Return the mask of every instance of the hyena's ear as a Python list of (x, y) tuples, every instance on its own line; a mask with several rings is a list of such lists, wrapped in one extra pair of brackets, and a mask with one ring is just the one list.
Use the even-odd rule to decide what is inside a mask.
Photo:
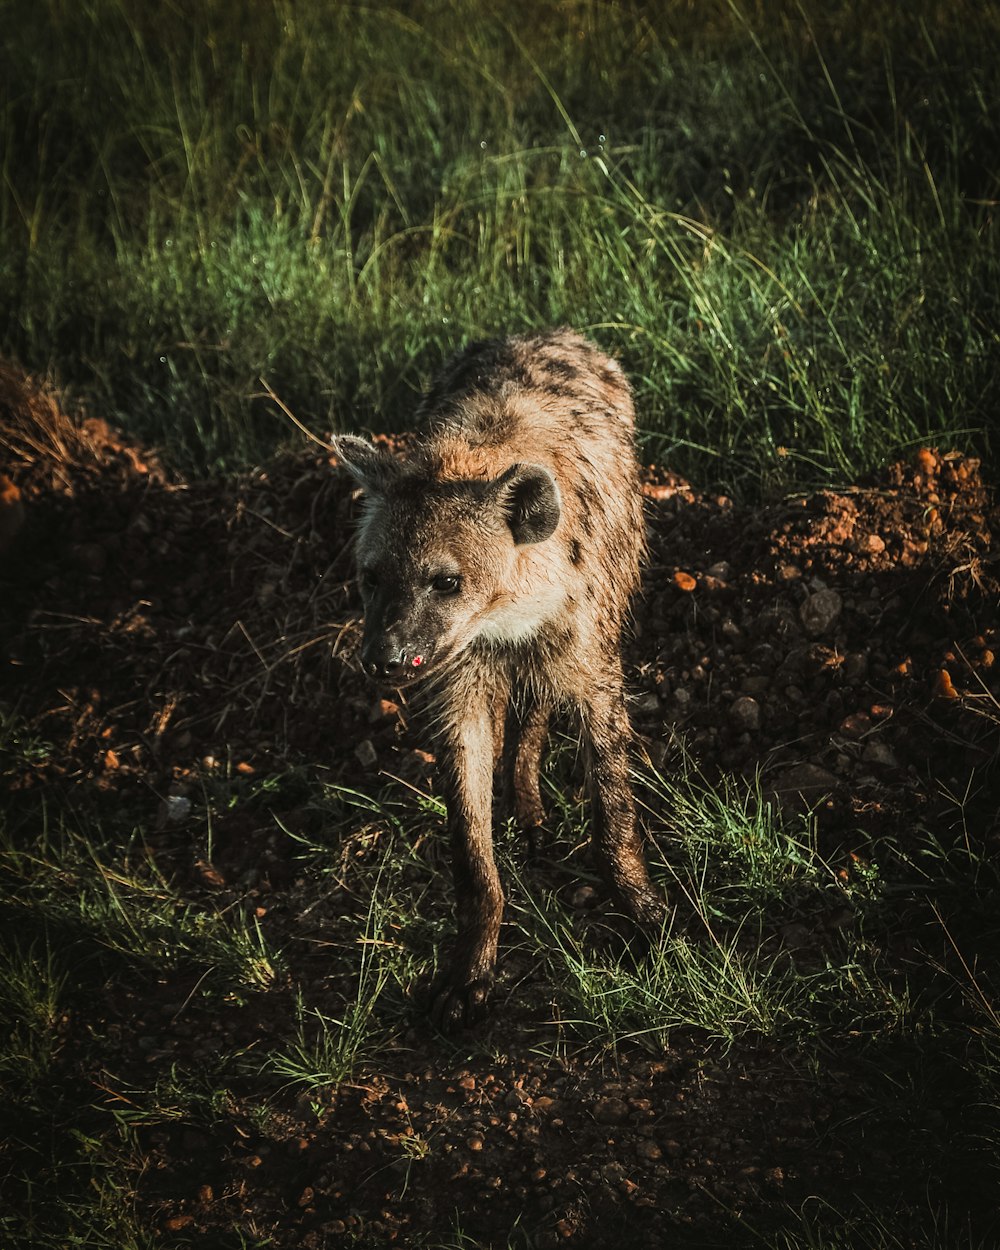
[(542, 542), (554, 532), (560, 519), (561, 509), (559, 490), (554, 476), (547, 468), (533, 464), (514, 464), (489, 485), (496, 504), (509, 525), (516, 544), (530, 544)]
[(352, 435), (341, 435), (332, 437), (332, 447), (339, 461), (367, 491), (378, 493), (385, 488), (398, 471), (397, 461), (390, 453), (366, 439)]

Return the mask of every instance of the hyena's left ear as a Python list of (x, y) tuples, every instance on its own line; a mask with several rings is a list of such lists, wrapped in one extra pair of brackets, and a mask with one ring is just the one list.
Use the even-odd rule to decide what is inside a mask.
[(389, 452), (366, 439), (352, 435), (341, 435), (332, 437), (332, 447), (339, 461), (367, 491), (377, 493), (384, 490), (397, 471), (397, 462)]
[(556, 479), (548, 469), (535, 464), (514, 464), (490, 484), (491, 492), (499, 509), (509, 525), (516, 544), (530, 544), (542, 542), (556, 530), (561, 514), (560, 496)]

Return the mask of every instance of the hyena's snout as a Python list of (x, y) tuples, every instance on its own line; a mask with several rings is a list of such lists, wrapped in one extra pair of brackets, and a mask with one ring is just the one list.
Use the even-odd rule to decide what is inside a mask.
[(432, 646), (413, 637), (404, 637), (395, 631), (366, 632), (361, 651), (361, 659), (364, 670), (373, 680), (398, 685), (412, 682), (424, 675), (431, 656)]

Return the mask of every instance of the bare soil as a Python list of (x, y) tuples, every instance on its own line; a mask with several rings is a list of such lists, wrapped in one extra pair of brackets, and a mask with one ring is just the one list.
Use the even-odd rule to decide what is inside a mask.
[[(679, 1033), (661, 1057), (626, 1049), (597, 1063), (586, 1051), (544, 1058), (535, 1047), (544, 991), (519, 967), (498, 986), (498, 1011), (471, 1042), (440, 1039), (415, 1013), (403, 1047), (319, 1100), (276, 1088), (266, 1127), (239, 1098), (213, 1124), (165, 1121), (140, 1132), (144, 1154), (134, 1170), (138, 1206), (168, 1245), (237, 1245), (236, 1228), (253, 1244), (313, 1248), (447, 1238), (457, 1215), (465, 1235), (501, 1245), (516, 1224), (531, 1245), (734, 1245), (811, 1201), (844, 1211), (896, 1211), (901, 1242), (940, 1204), (977, 1229), (991, 1228), (996, 1172), (969, 1127), (987, 1115), (955, 1055), (936, 1056), (915, 1100), (910, 1077), (929, 1055), (902, 1037), (869, 1055), (862, 1021), (851, 1043), (809, 1065), (780, 1044), (753, 1040), (725, 1049)], [(45, 392), (9, 368), (0, 374), (0, 633), (3, 702), (54, 749), (6, 777), (14, 809), (83, 803), (103, 818), (142, 826), (161, 870), (195, 899), (210, 895), (250, 909), (322, 979), (322, 934), (344, 899), (317, 897), (276, 828), (307, 830), (316, 813), (284, 792), (277, 809), (238, 804), (215, 825), (211, 858), (177, 811), (213, 767), (246, 780), (296, 771), (377, 789), (383, 772), (420, 787), (433, 783), (433, 760), (407, 707), (374, 695), (355, 663), (360, 618), (351, 565), (353, 490), (326, 453), (310, 448), (228, 481), (182, 481), (101, 421), (69, 419)], [(651, 552), (628, 655), (641, 751), (661, 771), (681, 766), (681, 744), (708, 782), (725, 773), (744, 777), (789, 810), (817, 806), (822, 849), (845, 877), (928, 827), (943, 841), (972, 837), (985, 855), (1000, 841), (996, 779), (1000, 635), (997, 617), (997, 502), (975, 460), (926, 447), (865, 484), (750, 507), (706, 493), (653, 467), (645, 480)], [(149, 1085), (151, 1067), (197, 1064), (215, 1051), (265, 1044), (287, 1028), (291, 999), (279, 989), (206, 1014), (189, 975), (117, 981), (71, 1018), (70, 1036), (107, 1038), (106, 1071)], [(847, 920), (836, 912), (801, 915), (774, 939), (819, 959)], [(917, 946), (953, 958), (943, 933), (926, 930), (898, 932), (885, 957), (905, 969)], [(100, 1104), (100, 1073), (78, 1072)]]

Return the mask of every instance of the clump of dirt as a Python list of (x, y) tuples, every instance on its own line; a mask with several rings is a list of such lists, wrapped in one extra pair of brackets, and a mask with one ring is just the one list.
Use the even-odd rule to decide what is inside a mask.
[[(211, 864), (186, 843), (183, 816), (195, 781), (217, 770), (250, 778), (308, 766), (353, 783), (385, 772), (427, 786), (435, 761), (403, 701), (374, 695), (356, 664), (360, 612), (349, 554), (356, 500), (353, 485), (323, 450), (283, 455), (264, 468), (223, 481), (183, 482), (102, 421), (70, 419), (44, 389), (9, 368), (0, 369), (0, 638), (5, 702), (52, 749), (7, 770), (11, 802), (29, 804), (41, 786), (75, 793), (149, 828), (167, 867), (206, 888), (279, 895), (290, 888), (291, 869), (273, 839), (274, 820), (221, 814)], [(941, 787), (964, 794), (970, 775), (995, 764), (1000, 681), (995, 534), (1000, 513), (974, 459), (926, 448), (865, 485), (752, 508), (706, 493), (652, 466), (645, 477), (651, 553), (628, 652), (639, 741), (651, 765), (669, 771), (682, 743), (706, 778), (739, 774), (789, 808), (818, 806), (821, 832), (847, 869), (863, 843), (940, 808)], [(569, 1056), (556, 1072), (518, 1044), (516, 1012), (492, 1051), (462, 1062), (415, 1030), (412, 1068), (336, 1090), (323, 1118), (289, 1098), (266, 1132), (235, 1115), (230, 1141), (180, 1123), (151, 1134), (143, 1200), (167, 1233), (211, 1243), (239, 1217), (269, 1231), (275, 1245), (320, 1248), (348, 1235), (379, 1245), (445, 1227), (459, 1208), (468, 1234), (484, 1237), (523, 1218), (539, 1244), (618, 1244), (625, 1229), (638, 1245), (661, 1246), (664, 1222), (710, 1230), (720, 1208), (735, 1213), (753, 1199), (799, 1201), (832, 1177), (849, 1192), (904, 1184), (888, 1127), (860, 1159), (834, 1140), (833, 1125), (861, 1122), (868, 1109), (848, 1078), (788, 1097), (785, 1058), (775, 1046), (746, 1047), (721, 1064), (682, 1044), (660, 1060), (622, 1055), (612, 1076)], [(205, 1047), (237, 1046), (267, 1024), (231, 1013), (207, 1039), (182, 1020), (193, 986), (176, 984), (153, 1003), (119, 994), (104, 1025), (139, 1039), (147, 1054), (197, 1062)], [(1000, 837), (995, 806), (979, 798), (982, 837)]]

